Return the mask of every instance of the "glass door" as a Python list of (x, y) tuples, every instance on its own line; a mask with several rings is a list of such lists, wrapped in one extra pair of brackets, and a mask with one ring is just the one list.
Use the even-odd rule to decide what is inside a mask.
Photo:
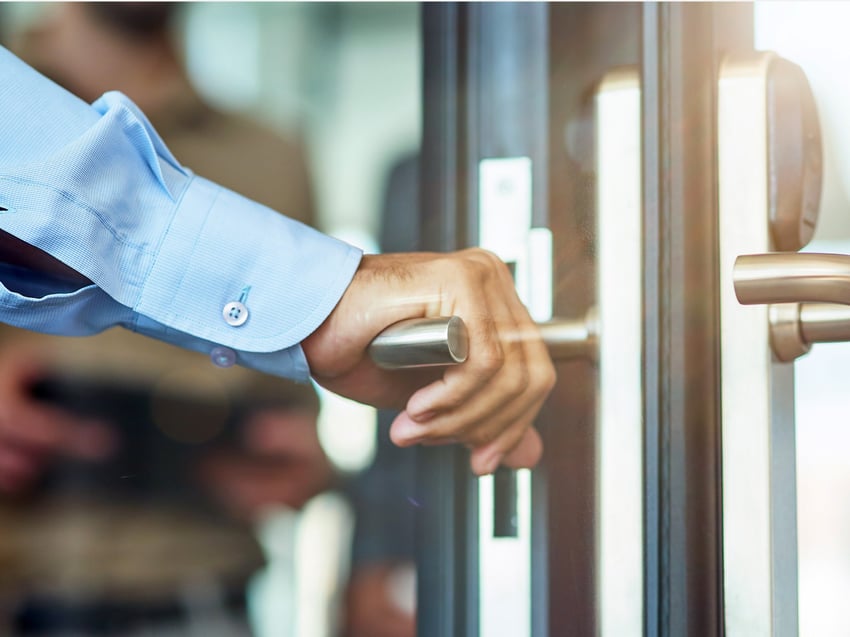
[[(798, 635), (801, 623), (801, 589), (798, 530), (812, 523), (799, 516), (794, 361), (816, 344), (850, 337), (850, 256), (818, 254), (833, 244), (810, 244), (821, 212), (847, 201), (835, 195), (836, 169), (822, 149), (821, 118), (838, 107), (811, 89), (806, 73), (823, 69), (776, 14), (794, 14), (795, 24), (826, 8), (800, 4), (755, 7), (761, 30), (752, 5), (724, 3), (562, 4), (425, 5), (424, 225), (425, 244), (442, 250), (480, 244), (513, 265), (518, 291), (542, 329), (559, 370), (559, 382), (538, 422), (547, 448), (541, 465), (530, 473), (500, 470), (493, 478), (475, 479), (467, 471), (463, 451), (424, 451), (420, 484), (430, 505), (420, 525), (420, 633), (462, 635)], [(830, 37), (822, 22), (809, 30)]]
[[(787, 306), (771, 306), (773, 340), (788, 345), (788, 324), (797, 328), (803, 343), (782, 354), (786, 368), (794, 367), (794, 380), (796, 468), (796, 538), (797, 554), (795, 575), (798, 604), (798, 630), (800, 635), (844, 635), (850, 630), (850, 624), (842, 602), (850, 591), (846, 543), (847, 497), (847, 458), (846, 422), (848, 357), (846, 343), (819, 344), (825, 340), (844, 341), (849, 337), (846, 306), (825, 304), (795, 293)], [(849, 254), (850, 220), (848, 213), (846, 157), (848, 148), (846, 119), (847, 95), (842, 83), (834, 81), (850, 57), (844, 29), (848, 14), (844, 4), (791, 2), (775, 6), (768, 2), (755, 4), (755, 38), (758, 49), (771, 51), (797, 65), (810, 84), (811, 110), (816, 111), (822, 148), (817, 156), (820, 179), (819, 198), (808, 202), (806, 244), (802, 249), (821, 269), (843, 257), (815, 258), (818, 253)], [(801, 180), (784, 178), (786, 203), (795, 190), (804, 193), (814, 188), (803, 189)], [(798, 261), (786, 261), (792, 268), (785, 275), (799, 274), (795, 265), (803, 257), (791, 256)], [(795, 107), (788, 95), (783, 101), (786, 113)], [(829, 316), (830, 332), (820, 331), (825, 316)], [(784, 152), (786, 160), (799, 161), (799, 154)], [(832, 282), (847, 289), (840, 276)], [(788, 551), (780, 546), (777, 551), (785, 558)], [(787, 291), (790, 281), (782, 278), (782, 285)], [(827, 299), (846, 303), (846, 297)], [(794, 246), (773, 249), (794, 250)]]

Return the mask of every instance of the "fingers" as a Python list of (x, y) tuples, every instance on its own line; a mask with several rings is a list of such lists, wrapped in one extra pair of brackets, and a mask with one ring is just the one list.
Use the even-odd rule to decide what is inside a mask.
[[(465, 305), (470, 306), (465, 319), (469, 335), (469, 353), (467, 361), (461, 366), (448, 368), (440, 380), (416, 392), (407, 403), (406, 410), (414, 421), (424, 422), (446, 413), (454, 414), (465, 420), (478, 419), (477, 413), (494, 411), (524, 391), (527, 383), (523, 343), (508, 336), (518, 331), (514, 310), (505, 293), (513, 294), (511, 285), (506, 288), (502, 272), (508, 277), (505, 265), (492, 263), (488, 253), (471, 252), (464, 277), (458, 277), (465, 288)], [(472, 396), (479, 396), (476, 406), (468, 403)], [(450, 309), (456, 311), (466, 309), (462, 307)], [(486, 387), (487, 392), (479, 392)]]
[(446, 370), (442, 379), (416, 392), (408, 402), (406, 411), (397, 418), (391, 430), (392, 439), (399, 445), (456, 441), (464, 443), (473, 449), (471, 461), (475, 474), (491, 473), (504, 460), (512, 466), (534, 466), (542, 450), (539, 437), (530, 427), (554, 383), (555, 375), (551, 360), (534, 323), (514, 292), (513, 281), (506, 267), (491, 254), (474, 250), (472, 257), (485, 268), (486, 276), (475, 289), (480, 290), (481, 296), (471, 295), (470, 300), (476, 308), (484, 308), (483, 317), (467, 319), (470, 336), (470, 353), (466, 364)]
[[(460, 442), (474, 449), (475, 472), (484, 472), (501, 461), (531, 464), (539, 457), (539, 438), (527, 432), (555, 380), (554, 368), (536, 326), (517, 296), (509, 269), (493, 254), (476, 248), (451, 254), (379, 255), (365, 256), (351, 285), (326, 321), (301, 344), (313, 376), (326, 388), (353, 399), (376, 406), (392, 406), (403, 409), (390, 431), (394, 441), (399, 445)], [(370, 341), (385, 328), (403, 319), (455, 315), (463, 318), (469, 333), (469, 356), (464, 364), (446, 369), (435, 379), (430, 373), (380, 370), (365, 355)]]
[(541, 456), (542, 448), (539, 435), (533, 427), (534, 419), (546, 397), (542, 397), (530, 406), (521, 402), (510, 407), (497, 415), (482, 414), (483, 421), (475, 421), (465, 426), (461, 433), (452, 432), (452, 423), (448, 418), (430, 423), (416, 423), (404, 411), (397, 417), (390, 430), (391, 439), (400, 446), (407, 446), (411, 444), (447, 444), (461, 442), (472, 448), (470, 460), (471, 468), (476, 475), (490, 474), (501, 464), (515, 468), (535, 466)]

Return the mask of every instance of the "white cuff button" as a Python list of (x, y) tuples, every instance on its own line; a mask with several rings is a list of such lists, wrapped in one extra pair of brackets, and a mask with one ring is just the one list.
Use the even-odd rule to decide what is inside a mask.
[(236, 327), (243, 325), (248, 319), (249, 313), (247, 307), (242, 303), (238, 301), (234, 301), (226, 304), (223, 309), (223, 316), (226, 323), (231, 326)]
[(221, 346), (217, 346), (211, 350), (210, 355), (211, 360), (214, 365), (221, 368), (228, 368), (233, 366), (236, 362), (237, 356), (235, 351), (229, 348)]

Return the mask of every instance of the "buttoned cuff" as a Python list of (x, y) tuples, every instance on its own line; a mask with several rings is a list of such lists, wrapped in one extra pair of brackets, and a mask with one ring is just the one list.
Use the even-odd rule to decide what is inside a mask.
[[(297, 344), (316, 329), (332, 311), (352, 279), (362, 255), (358, 249), (325, 235), (200, 177), (194, 176), (185, 190), (144, 282), (140, 297), (133, 310), (182, 332), (244, 352), (267, 353), (286, 349)], [(235, 314), (231, 311), (235, 305), (242, 309)]]
[(278, 375), (303, 378), (309, 373), (299, 343), (323, 322), (343, 295), (359, 264), (360, 251), (189, 172), (175, 161), (141, 112), (125, 97), (115, 92), (98, 101), (91, 112), (99, 115), (57, 146), (43, 149), (42, 157), (0, 166), (0, 228), (55, 257), (95, 283), (77, 291), (49, 280), (31, 279), (28, 291), (11, 282), (11, 272), (1, 273), (0, 306), (5, 321), (34, 330), (71, 335), (85, 335), (118, 324), (189, 349), (208, 352), (217, 345), (233, 349), (240, 364)]

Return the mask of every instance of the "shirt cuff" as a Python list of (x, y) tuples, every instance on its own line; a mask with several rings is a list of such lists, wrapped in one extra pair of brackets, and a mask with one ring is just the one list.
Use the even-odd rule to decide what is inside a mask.
[[(0, 309), (5, 321), (14, 326), (34, 331), (64, 336), (88, 336), (118, 325), (179, 347), (210, 355), (222, 348), (220, 344), (195, 337), (134, 312), (129, 308), (117, 302), (94, 284), (74, 290), (69, 283), (0, 262)], [(288, 348), (269, 352), (249, 352), (228, 350), (233, 357), (232, 363), (262, 372), (303, 382), (309, 380), (310, 370), (300, 344)]]
[[(27, 292), (8, 286), (0, 291), (0, 304), (5, 304), (4, 320), (30, 329), (65, 334), (88, 334), (118, 323), (198, 352), (217, 344), (237, 351), (240, 363), (279, 375), (302, 377), (308, 367), (298, 344), (321, 324), (337, 304), (359, 266), (360, 251), (189, 172), (175, 161), (141, 112), (126, 97), (112, 92), (97, 102), (91, 112), (100, 115), (56, 147), (41, 148), (43, 157), (0, 165), (0, 188), (9, 200), (0, 219), (0, 228), (39, 248), (86, 276), (97, 286), (73, 291), (44, 280), (42, 289)], [(239, 303), (239, 321), (226, 314), (226, 306)]]
[[(348, 286), (358, 266), (362, 253), (356, 248), (314, 230), (203, 178), (194, 175), (185, 191), (144, 281), (140, 296), (133, 308), (136, 312), (182, 332), (245, 352), (266, 353), (286, 349), (297, 344), (316, 329), (332, 311)], [(241, 303), (245, 313), (239, 321), (228, 320), (224, 308), (232, 303)]]

